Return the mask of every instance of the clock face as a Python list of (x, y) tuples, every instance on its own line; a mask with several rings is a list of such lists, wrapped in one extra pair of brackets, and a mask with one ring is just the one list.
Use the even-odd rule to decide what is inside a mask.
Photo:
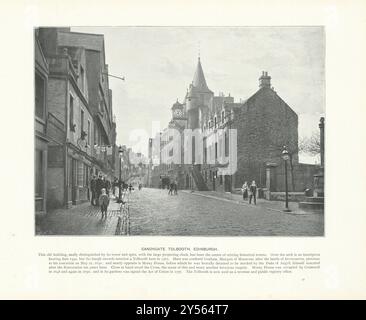
[(174, 112), (174, 116), (178, 117), (182, 117), (183, 115), (183, 114), (182, 110), (178, 109), (177, 108)]

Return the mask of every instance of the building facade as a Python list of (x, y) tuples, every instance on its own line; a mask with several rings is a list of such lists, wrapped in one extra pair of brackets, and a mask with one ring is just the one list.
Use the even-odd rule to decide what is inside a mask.
[[(232, 192), (241, 187), (244, 181), (250, 182), (255, 180), (260, 187), (266, 187), (266, 176), (268, 166), (277, 167), (281, 171), (283, 161), (281, 157), (283, 146), (287, 147), (291, 157), (291, 175), (299, 168), (298, 153), (298, 116), (291, 108), (277, 93), (271, 85), (271, 78), (267, 72), (263, 72), (259, 79), (259, 89), (245, 101), (234, 102), (234, 97), (220, 93), (217, 97), (209, 88), (206, 81), (199, 57), (193, 80), (188, 89), (182, 103), (176, 102), (172, 108), (172, 119), (165, 130), (151, 140), (160, 140), (160, 165), (152, 165), (152, 172), (151, 185), (155, 187), (163, 187), (172, 180), (177, 180), (180, 188), (187, 189), (210, 190)], [(180, 133), (180, 145), (174, 137), (174, 132)], [(175, 155), (179, 152), (178, 158)], [(180, 157), (181, 161), (176, 161)]]
[(48, 63), (43, 53), (38, 36), (38, 31), (35, 31), (34, 37), (35, 47), (35, 83), (34, 81), (35, 89), (35, 212), (45, 212), (47, 204), (47, 173), (48, 151), (48, 145), (49, 139), (47, 135), (48, 112), (47, 101), (47, 92), (49, 69)]
[(104, 43), (103, 35), (86, 34), (71, 32), (69, 28), (38, 28), (39, 41), (49, 66), (49, 71), (47, 87), (47, 126), (49, 141), (48, 145), (47, 194), (47, 207), (51, 209), (59, 207), (75, 205), (90, 199), (89, 183), (92, 175), (97, 175), (101, 173), (111, 180), (114, 179), (116, 126), (113, 119), (112, 104), (112, 94), (108, 82), (108, 67), (105, 62)]

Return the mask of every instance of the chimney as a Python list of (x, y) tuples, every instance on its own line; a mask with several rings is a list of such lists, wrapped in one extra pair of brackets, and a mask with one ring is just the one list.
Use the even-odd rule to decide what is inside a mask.
[(272, 77), (268, 76), (268, 72), (264, 71), (263, 70), (261, 77), (259, 79), (259, 87), (262, 88), (262, 87), (271, 88), (271, 78)]

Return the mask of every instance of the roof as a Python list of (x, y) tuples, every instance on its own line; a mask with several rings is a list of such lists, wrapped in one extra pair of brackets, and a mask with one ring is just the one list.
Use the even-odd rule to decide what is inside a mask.
[(177, 101), (173, 104), (172, 109), (179, 108), (180, 108), (184, 105), (180, 103), (179, 104), (178, 98)]
[(211, 91), (208, 87), (206, 82), (202, 67), (200, 60), (200, 58), (198, 58), (198, 62), (196, 70), (194, 76), (192, 85), (200, 91), (207, 91), (211, 92)]

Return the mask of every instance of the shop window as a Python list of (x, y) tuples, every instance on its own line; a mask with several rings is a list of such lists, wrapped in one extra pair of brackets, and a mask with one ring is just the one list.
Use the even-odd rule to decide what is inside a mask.
[(82, 162), (80, 161), (78, 161), (77, 170), (77, 184), (79, 187), (83, 187), (84, 185), (84, 166)]

